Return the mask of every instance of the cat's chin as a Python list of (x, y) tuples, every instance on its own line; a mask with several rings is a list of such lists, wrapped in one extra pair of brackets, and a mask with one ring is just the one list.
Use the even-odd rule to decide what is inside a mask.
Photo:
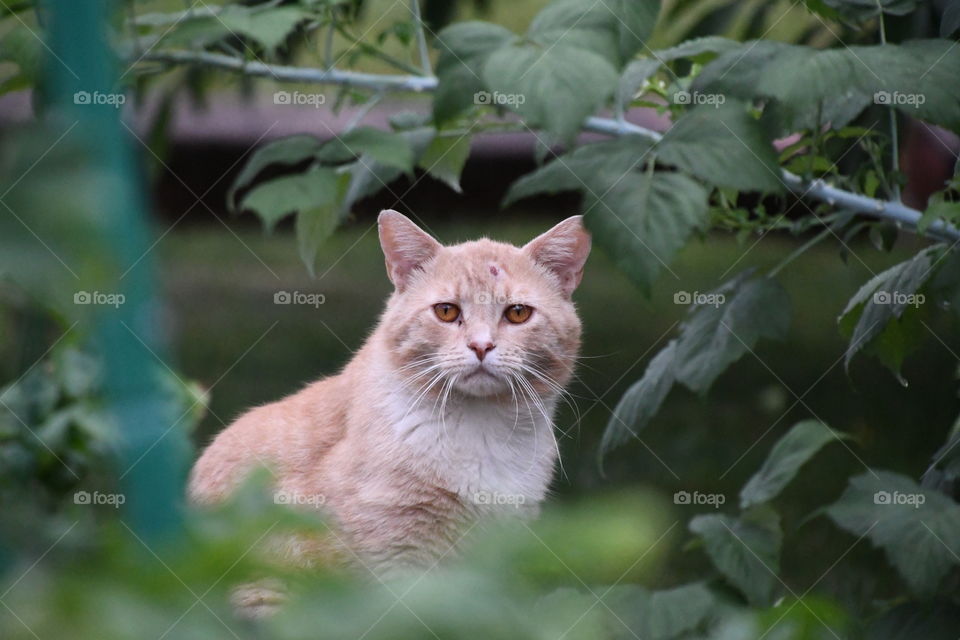
[(483, 368), (478, 368), (474, 372), (461, 376), (455, 386), (459, 392), (475, 397), (486, 397), (499, 395), (505, 392), (509, 391), (509, 385), (502, 377), (490, 371)]

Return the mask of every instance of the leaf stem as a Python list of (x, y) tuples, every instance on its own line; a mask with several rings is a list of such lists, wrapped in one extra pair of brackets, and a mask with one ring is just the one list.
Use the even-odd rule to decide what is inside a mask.
[[(888, 107), (888, 114), (890, 130), (891, 148), (891, 163), (893, 174), (891, 182), (891, 196), (895, 201), (900, 202), (901, 198), (900, 186), (897, 180), (897, 175), (900, 171), (899, 162), (899, 148), (897, 124), (897, 116), (895, 107), (891, 103)], [(879, 11), (879, 33), (882, 46), (886, 45), (887, 41), (885, 29), (885, 23), (883, 10), (879, 0), (877, 0), (877, 4)]]
[(419, 0), (410, 0), (410, 8), (416, 27), (416, 35), (420, 58), (420, 63), (423, 74), (428, 76), (433, 74), (425, 33), (425, 28), (420, 9)]

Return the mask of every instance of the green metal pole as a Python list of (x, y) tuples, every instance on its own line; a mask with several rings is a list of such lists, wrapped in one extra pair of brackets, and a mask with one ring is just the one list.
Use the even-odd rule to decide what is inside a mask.
[[(141, 536), (155, 541), (179, 531), (183, 490), (189, 448), (185, 433), (173, 426), (177, 418), (160, 388), (155, 357), (165, 358), (159, 335), (159, 309), (150, 256), (142, 259), (149, 246), (146, 211), (128, 131), (122, 126), (117, 104), (124, 91), (116, 85), (119, 75), (116, 59), (107, 44), (109, 10), (120, 9), (105, 0), (46, 0), (50, 53), (46, 59), (48, 116), (79, 123), (71, 134), (80, 136), (87, 161), (101, 179), (98, 210), (89, 215), (97, 240), (89, 249), (88, 259), (95, 262), (104, 286), (125, 295), (125, 303), (98, 316), (95, 336), (105, 361), (105, 382), (110, 409), (122, 432), (121, 487), (126, 497), (124, 519)], [(138, 265), (121, 279), (122, 271), (139, 260)]]

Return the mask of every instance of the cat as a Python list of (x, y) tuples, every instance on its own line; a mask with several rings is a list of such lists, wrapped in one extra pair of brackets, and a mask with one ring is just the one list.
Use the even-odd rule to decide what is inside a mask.
[(379, 236), (393, 292), (372, 335), (339, 374), (317, 381), (281, 401), (249, 410), (217, 436), (193, 466), (188, 496), (200, 506), (224, 500), (251, 469), (262, 464), (271, 468), (280, 501), (322, 510), (334, 522), (330, 537), (287, 544), (286, 555), (301, 567), (358, 562), (380, 574), (395, 568), (428, 567), (452, 551), (465, 529), (482, 518), (513, 514), (533, 518), (547, 494), (559, 455), (552, 420), (560, 396), (571, 378), (580, 345), (581, 327), (571, 296), (581, 279), (591, 242), (580, 216), (570, 217), (521, 247), (484, 239), (445, 247), (400, 213), (385, 209), (378, 217)]

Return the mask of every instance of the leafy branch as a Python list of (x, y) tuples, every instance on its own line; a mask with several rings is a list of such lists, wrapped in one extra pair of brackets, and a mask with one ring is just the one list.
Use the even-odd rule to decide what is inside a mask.
[[(268, 77), (277, 81), (333, 85), (382, 92), (406, 92), (423, 93), (437, 91), (438, 79), (433, 76), (373, 74), (332, 68), (328, 69), (307, 68), (251, 61), (216, 53), (188, 51), (156, 51), (146, 53), (141, 60), (177, 64), (197, 64), (259, 77)], [(818, 179), (807, 181), (786, 170), (782, 170), (780, 178), (785, 186), (794, 192), (834, 206), (842, 207), (866, 216), (887, 220), (914, 231), (924, 214), (897, 201), (886, 201), (843, 190)], [(660, 133), (628, 122), (599, 116), (589, 116), (583, 123), (583, 130), (611, 136), (639, 135), (658, 142), (662, 137)], [(945, 240), (960, 240), (960, 230), (945, 221), (936, 220), (927, 227), (927, 234)]]

